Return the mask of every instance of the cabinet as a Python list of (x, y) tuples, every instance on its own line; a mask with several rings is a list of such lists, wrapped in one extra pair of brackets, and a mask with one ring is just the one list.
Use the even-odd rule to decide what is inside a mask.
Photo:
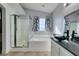
[(74, 55), (70, 53), (70, 52), (65, 49), (61, 47), (60, 48), (60, 56), (74, 56)]
[(56, 43), (52, 40), (51, 45), (51, 56), (75, 56), (72, 54), (64, 48), (58, 44)]
[(52, 44), (51, 47), (51, 55), (54, 56), (59, 56), (59, 45), (58, 45), (53, 41), (50, 43)]

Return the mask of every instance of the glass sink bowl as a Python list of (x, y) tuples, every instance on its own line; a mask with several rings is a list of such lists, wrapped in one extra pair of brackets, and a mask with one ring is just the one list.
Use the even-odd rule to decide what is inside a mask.
[(55, 37), (60, 43), (62, 40), (66, 40), (67, 37), (65, 36), (55, 36)]

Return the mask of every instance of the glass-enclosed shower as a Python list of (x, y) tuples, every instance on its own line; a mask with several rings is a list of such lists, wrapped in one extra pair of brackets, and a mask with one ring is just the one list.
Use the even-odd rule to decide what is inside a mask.
[(25, 16), (23, 16), (11, 15), (11, 23), (10, 21), (11, 25), (10, 23), (11, 33), (11, 47), (16, 47), (20, 48), (23, 47), (27, 47), (28, 45), (29, 35), (29, 30), (30, 32), (29, 27), (30, 29), (29, 25), (30, 27), (29, 20), (30, 22), (29, 18), (28, 18)]

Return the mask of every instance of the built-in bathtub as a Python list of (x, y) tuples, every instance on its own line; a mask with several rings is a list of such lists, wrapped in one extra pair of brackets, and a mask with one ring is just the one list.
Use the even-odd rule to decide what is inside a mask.
[(11, 51), (47, 51), (50, 56), (51, 54), (51, 40), (49, 34), (42, 35), (40, 34), (33, 34), (33, 35), (28, 41), (28, 47), (18, 48), (12, 48)]

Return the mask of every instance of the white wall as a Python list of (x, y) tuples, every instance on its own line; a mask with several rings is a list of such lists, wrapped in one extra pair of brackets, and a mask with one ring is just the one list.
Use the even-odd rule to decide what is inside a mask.
[(21, 15), (19, 14), (24, 15), (25, 13), (25, 12), (23, 8), (21, 7), (19, 3), (8, 3), (9, 7), (13, 9), (11, 10), (14, 10), (15, 13), (13, 14)]
[[(6, 39), (5, 37), (6, 43), (7, 44), (3, 43), (6, 45), (5, 48), (6, 49), (5, 53), (8, 53), (9, 52), (11, 47), (10, 44), (10, 15), (14, 14), (18, 14), (14, 11), (14, 9), (13, 9), (6, 3), (1, 3), (1, 5), (5, 8), (6, 12), (5, 13), (5, 19), (6, 17), (5, 22), (6, 32), (5, 30), (6, 34), (5, 32), (6, 36)], [(18, 8), (18, 7), (17, 6), (17, 8)], [(15, 9), (15, 10), (16, 10), (17, 9)], [(18, 11), (19, 11), (19, 10), (18, 9)]]
[(64, 8), (63, 4), (58, 4), (58, 5), (53, 12), (52, 16), (53, 20), (53, 34), (58, 34), (63, 35), (65, 22), (64, 18), (64, 14), (63, 11), (64, 13)]
[(48, 13), (42, 12), (34, 10), (29, 9), (25, 9), (26, 15), (29, 16), (34, 17), (32, 16), (37, 16), (42, 17), (42, 18), (47, 16), (48, 15), (50, 14)]

